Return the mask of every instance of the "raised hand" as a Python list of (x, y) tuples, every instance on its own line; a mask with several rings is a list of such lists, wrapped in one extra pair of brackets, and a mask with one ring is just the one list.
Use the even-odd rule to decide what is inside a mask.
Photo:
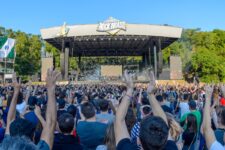
[(214, 86), (206, 85), (205, 88), (206, 97), (210, 99), (211, 99), (212, 94), (213, 92)]
[(46, 83), (46, 87), (49, 88), (54, 88), (56, 84), (57, 78), (59, 77), (60, 73), (57, 71), (53, 70), (53, 68), (49, 68), (51, 69), (48, 69), (47, 74)]
[(132, 77), (129, 73), (128, 75), (128, 71), (126, 69), (124, 72), (124, 77), (127, 88), (133, 88), (134, 86), (133, 82)]
[(41, 111), (40, 107), (36, 105), (35, 108), (34, 113), (35, 111), (36, 116), (41, 116)]
[(27, 90), (30, 90), (31, 92), (32, 88), (32, 82), (33, 81), (29, 80)]
[(19, 77), (19, 81), (17, 81), (17, 77), (15, 72), (13, 75), (12, 82), (12, 84), (15, 89), (20, 89), (21, 85), (21, 79)]
[(151, 94), (154, 93), (156, 88), (155, 89), (156, 83), (153, 71), (152, 70), (149, 74), (149, 76), (148, 76), (150, 81), (148, 87), (147, 88), (147, 92)]

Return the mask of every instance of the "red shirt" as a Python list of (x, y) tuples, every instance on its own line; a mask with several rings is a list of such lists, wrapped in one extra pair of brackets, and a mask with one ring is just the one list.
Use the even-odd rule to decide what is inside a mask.
[(220, 100), (220, 105), (225, 106), (225, 98), (223, 96)]
[[(72, 133), (73, 136), (76, 137), (78, 136), (76, 131), (75, 128)], [(79, 144), (80, 142), (79, 136), (78, 138)]]

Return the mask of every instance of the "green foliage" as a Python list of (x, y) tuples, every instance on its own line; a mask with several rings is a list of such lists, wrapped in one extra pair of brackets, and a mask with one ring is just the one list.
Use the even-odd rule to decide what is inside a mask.
[(41, 58), (40, 51), (42, 45), (39, 37), (35, 35), (30, 35), (30, 36), (22, 32), (17, 32), (16, 35), (16, 47), (15, 45), (16, 50), (15, 69), (16, 72), (20, 75), (33, 75), (39, 71), (41, 62), (40, 63)]
[(77, 60), (75, 57), (70, 57), (69, 60), (69, 71), (76, 70), (78, 69), (78, 65)]
[(224, 82), (225, 80), (225, 52), (225, 31), (215, 30), (211, 32), (199, 32), (194, 35), (193, 38), (195, 50), (195, 53), (192, 59), (192, 63), (193, 69), (192, 71), (199, 73), (199, 77), (200, 76), (202, 81), (207, 82)]
[(50, 44), (46, 42), (44, 42), (45, 47), (45, 51), (49, 53), (53, 54), (53, 56), (59, 56), (60, 54), (60, 50), (57, 49)]
[(192, 62), (191, 60), (192, 66), (192, 71), (198, 73), (198, 74), (203, 82), (212, 82), (210, 81), (217, 82), (224, 81), (225, 77), (225, 67), (224, 58), (220, 56), (219, 56), (214, 52), (208, 49), (204, 48), (198, 48), (198, 51), (196, 51), (192, 58)]
[(219, 30), (214, 30), (211, 32), (205, 32), (201, 31), (198, 29), (194, 30), (184, 30), (181, 39), (175, 42), (164, 50), (163, 52), (164, 56), (163, 57), (164, 63), (168, 63), (169, 56), (172, 55), (177, 55), (181, 57), (183, 65), (183, 71), (188, 74), (192, 76), (192, 77), (197, 74), (200, 78), (201, 81), (206, 82), (224, 82), (225, 80), (225, 31)]

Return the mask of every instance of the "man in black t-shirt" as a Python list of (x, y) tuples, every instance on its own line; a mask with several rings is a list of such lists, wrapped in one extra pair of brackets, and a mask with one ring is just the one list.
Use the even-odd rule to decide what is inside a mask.
[(55, 135), (54, 139), (53, 150), (72, 150), (76, 149), (77, 150), (81, 150), (82, 148), (82, 147), (79, 143), (79, 138), (77, 136), (71, 135), (72, 132), (74, 128), (74, 119), (72, 115), (68, 113), (63, 113), (58, 119), (58, 126), (61, 132), (56, 134)]
[(64, 113), (66, 113), (65, 107), (66, 103), (67, 102), (63, 99), (58, 99), (57, 101), (58, 107), (57, 114), (57, 118), (61, 117), (59, 116), (62, 115)]
[(164, 112), (167, 112), (172, 114), (173, 113), (172, 109), (165, 104), (165, 99), (162, 97), (164, 96), (158, 95), (156, 97), (157, 100), (160, 104)]

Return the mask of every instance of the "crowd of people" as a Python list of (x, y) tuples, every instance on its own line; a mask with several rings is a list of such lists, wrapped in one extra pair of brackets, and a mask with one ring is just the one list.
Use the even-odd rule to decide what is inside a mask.
[(119, 85), (103, 83), (101, 84), (80, 84), (56, 85), (59, 73), (50, 68), (47, 73), (46, 86), (34, 85), (30, 82), (26, 84), (21, 84), (20, 80), (14, 75), (12, 84), (0, 87), (0, 150), (101, 150), (186, 150), (224, 150), (225, 134), (225, 85), (202, 85), (194, 84), (186, 86), (180, 85), (158, 85), (155, 80), (154, 75), (151, 71), (148, 76), (150, 83), (145, 86), (141, 84), (138, 85), (134, 84), (132, 77), (126, 70), (124, 73), (124, 82)]

